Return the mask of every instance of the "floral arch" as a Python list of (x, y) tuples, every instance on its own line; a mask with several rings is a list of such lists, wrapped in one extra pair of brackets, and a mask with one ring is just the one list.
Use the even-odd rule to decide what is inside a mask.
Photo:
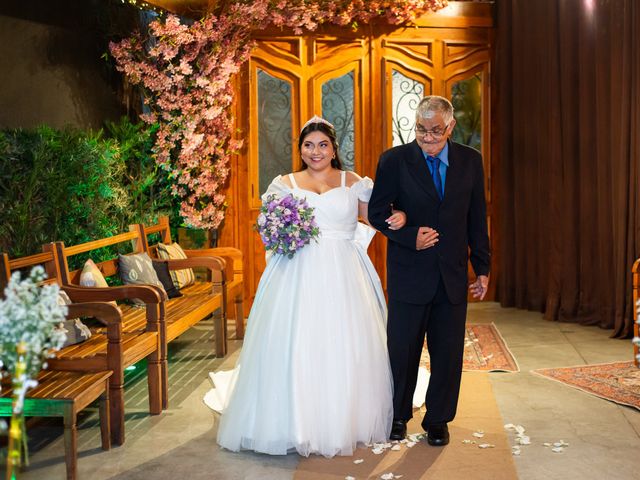
[(139, 33), (109, 46), (117, 67), (129, 82), (142, 88), (148, 112), (141, 116), (146, 123), (158, 125), (154, 149), (155, 160), (166, 172), (172, 183), (172, 193), (180, 199), (180, 214), (188, 226), (199, 228), (217, 228), (224, 218), (225, 198), (222, 189), (229, 172), (229, 157), (242, 146), (242, 141), (235, 138), (232, 114), (233, 94), (232, 78), (250, 55), (252, 49), (251, 32), (273, 26), (292, 29), (297, 34), (317, 29), (319, 25), (329, 23), (357, 28), (359, 23), (367, 23), (376, 18), (383, 18), (393, 25), (410, 22), (428, 11), (435, 11), (447, 5), (447, 0), (397, 0), (393, 1), (365, 0), (242, 0), (232, 3), (222, 2), (221, 6), (197, 21), (187, 22), (172, 14), (158, 17), (149, 26), (150, 39), (145, 38)]

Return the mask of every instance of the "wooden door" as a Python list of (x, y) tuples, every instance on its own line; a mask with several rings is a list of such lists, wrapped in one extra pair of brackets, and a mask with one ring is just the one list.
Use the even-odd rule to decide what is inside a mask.
[(247, 131), (248, 144), (245, 155), (247, 168), (238, 190), (246, 192), (239, 218), (241, 234), (244, 238), (248, 292), (248, 299), (253, 297), (265, 265), (264, 250), (259, 237), (252, 229), (261, 204), (261, 197), (274, 177), (300, 169), (301, 164), (297, 144), (299, 130), (306, 120), (315, 114), (323, 116), (334, 124), (338, 133), (341, 155), (347, 169), (359, 171), (364, 153), (362, 125), (366, 113), (362, 95), (368, 82), (368, 41), (363, 38), (352, 38), (326, 34), (300, 37), (296, 36), (258, 37), (256, 47), (246, 69), (245, 92), (240, 93), (247, 101), (247, 115), (244, 124)]
[[(492, 206), (490, 123), (491, 102), (490, 95), (490, 31), (485, 28), (466, 29), (452, 28), (435, 28), (426, 26), (420, 29), (413, 28), (397, 29), (376, 39), (372, 54), (379, 67), (380, 88), (383, 100), (377, 108), (383, 121), (381, 135), (383, 143), (378, 146), (379, 152), (396, 145), (412, 142), (415, 138), (415, 108), (424, 95), (442, 95), (452, 100), (457, 123), (452, 136), (453, 140), (476, 148), (483, 154), (488, 222), (491, 226)], [(374, 243), (374, 255), (376, 266), (385, 286), (386, 267), (383, 261), (386, 245), (385, 239), (379, 238)], [(473, 278), (473, 272), (470, 267), (470, 278)]]
[[(322, 115), (336, 126), (346, 168), (374, 178), (378, 157), (386, 148), (414, 140), (415, 105), (424, 94), (440, 94), (452, 99), (456, 112), (457, 124), (453, 139), (476, 147), (484, 154), (489, 222), (492, 215), (490, 101), (490, 81), (491, 17), (486, 5), (469, 5), (469, 17), (451, 18), (443, 14), (425, 16), (416, 27), (402, 28), (381, 25), (355, 31), (348, 28), (326, 27), (322, 31), (304, 36), (286, 35), (279, 31), (267, 31), (256, 37), (256, 47), (238, 82), (237, 124), (247, 144), (237, 159), (234, 197), (238, 206), (232, 219), (236, 236), (233, 241), (245, 254), (246, 297), (250, 306), (265, 265), (263, 247), (253, 226), (260, 207), (260, 197), (275, 176), (297, 170), (300, 166), (297, 144), (300, 126), (314, 114)], [(385, 286), (385, 239), (378, 235), (368, 250)]]

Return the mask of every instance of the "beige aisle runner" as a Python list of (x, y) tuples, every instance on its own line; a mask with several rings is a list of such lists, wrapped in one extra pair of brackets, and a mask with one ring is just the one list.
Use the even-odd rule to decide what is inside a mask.
[[(518, 478), (503, 422), (486, 372), (464, 372), (457, 417), (450, 425), (451, 442), (448, 446), (439, 448), (429, 446), (424, 438), (409, 449), (406, 444), (400, 444), (400, 450), (385, 449), (382, 454), (374, 454), (371, 448), (359, 448), (352, 457), (336, 457), (329, 459), (315, 456), (301, 459), (294, 476), (294, 480), (343, 480), (350, 476), (357, 480), (389, 478), (389, 473), (404, 480), (468, 480), (475, 479), (514, 480)], [(408, 427), (408, 434), (423, 434), (420, 424), (423, 412), (416, 411)], [(484, 432), (483, 438), (473, 437), (474, 432)], [(480, 444), (495, 445), (489, 448), (479, 448)], [(356, 465), (353, 460), (364, 460)], [(463, 443), (464, 439), (476, 443)]]

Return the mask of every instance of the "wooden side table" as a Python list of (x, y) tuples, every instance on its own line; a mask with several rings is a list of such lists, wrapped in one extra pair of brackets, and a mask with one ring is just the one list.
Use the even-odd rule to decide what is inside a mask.
[[(99, 398), (99, 409), (102, 449), (107, 450), (111, 448), (109, 413), (109, 378), (113, 373), (110, 371), (90, 373), (53, 371), (42, 371), (38, 377), (38, 386), (28, 392), (24, 405), (24, 415), (40, 417), (64, 417), (64, 435), (66, 468), (68, 480), (75, 480), (77, 476), (77, 413)], [(4, 387), (0, 393), (0, 417), (8, 417), (12, 416), (12, 389)]]

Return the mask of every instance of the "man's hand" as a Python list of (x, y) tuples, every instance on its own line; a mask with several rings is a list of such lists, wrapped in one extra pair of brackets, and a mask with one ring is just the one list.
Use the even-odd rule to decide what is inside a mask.
[(481, 300), (483, 300), (488, 290), (489, 280), (488, 276), (483, 275), (479, 275), (475, 281), (469, 286), (469, 290), (474, 298)]
[(418, 228), (418, 233), (416, 239), (416, 250), (423, 250), (430, 247), (434, 246), (438, 241), (439, 233), (430, 227), (423, 226)]

